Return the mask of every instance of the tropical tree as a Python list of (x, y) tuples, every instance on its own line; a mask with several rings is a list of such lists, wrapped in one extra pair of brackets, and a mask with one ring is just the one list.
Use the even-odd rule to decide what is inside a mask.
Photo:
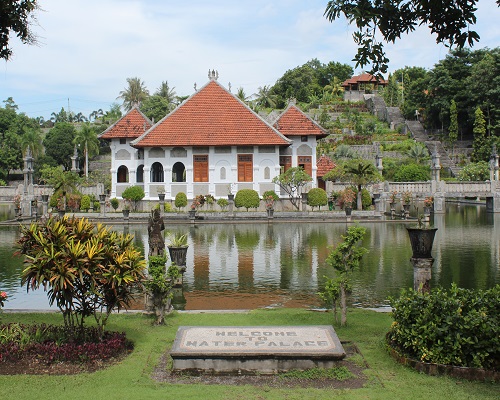
[(236, 98), (237, 96), (241, 101), (246, 102), (247, 100), (247, 96), (243, 88), (244, 87), (239, 87), (237, 90)]
[(429, 159), (429, 152), (425, 145), (421, 143), (417, 142), (415, 142), (405, 153), (408, 158), (414, 162), (414, 163), (419, 164), (423, 161)]
[(145, 83), (137, 77), (132, 78), (127, 78), (128, 87), (121, 91), (117, 99), (123, 99), (123, 106), (126, 111), (130, 111), (134, 106), (140, 106), (143, 101), (149, 96), (149, 93), (145, 86)]
[(427, 1), (421, 0), (402, 1), (398, 0), (388, 0), (383, 2), (379, 0), (329, 0), (324, 14), (330, 22), (339, 19), (342, 15), (351, 23), (356, 24), (357, 30), (353, 33), (353, 38), (358, 47), (357, 53), (353, 59), (356, 63), (356, 67), (361, 66), (372, 65), (371, 73), (386, 73), (389, 60), (386, 55), (381, 41), (375, 35), (381, 36), (384, 43), (395, 42), (402, 34), (411, 32), (418, 26), (423, 24), (429, 26), (432, 32), (436, 34), (436, 43), (443, 43), (461, 48), (467, 43), (470, 47), (479, 39), (479, 35), (469, 27), (476, 22), (476, 0), (461, 2), (453, 0), (444, 0), (437, 4), (431, 4)]
[(158, 95), (150, 96), (143, 101), (140, 107), (141, 112), (146, 116), (152, 121), (158, 121), (166, 116), (171, 110), (173, 106), (167, 98)]
[(76, 135), (76, 129), (70, 122), (57, 122), (54, 126), (47, 134), (47, 135), (43, 141), (46, 156), (51, 157), (58, 165), (62, 165), (67, 170), (71, 169), (71, 158), (74, 153), (74, 139)]
[(46, 166), (42, 167), (40, 171), (41, 176), (40, 181), (44, 184), (54, 187), (54, 193), (58, 193), (61, 195), (65, 194), (66, 195), (77, 192), (77, 188), (80, 182), (80, 176), (74, 172), (65, 170), (60, 165), (55, 167), (50, 166)]
[(99, 154), (99, 141), (97, 137), (96, 133), (93, 127), (88, 123), (82, 125), (81, 130), (77, 131), (76, 135), (74, 139), (74, 144), (79, 147), (83, 147), (83, 151), (85, 160), (85, 168), (84, 166), (85, 177), (88, 177), (88, 169), (89, 157)]
[(175, 87), (170, 88), (168, 82), (169, 81), (165, 81), (164, 80), (154, 94), (163, 98), (166, 99), (169, 105), (175, 106), (177, 98), (175, 90)]
[(341, 325), (345, 326), (347, 322), (347, 296), (350, 291), (350, 276), (353, 270), (359, 267), (362, 257), (368, 250), (358, 244), (363, 238), (366, 232), (365, 228), (358, 226), (352, 226), (347, 229), (346, 235), (341, 236), (342, 240), (337, 246), (333, 247), (326, 260), (327, 265), (331, 266), (338, 274), (337, 280), (328, 279), (325, 286), (327, 292), (323, 294), (322, 298), (330, 298), (334, 304), (337, 298), (340, 298), (341, 310)]
[(68, 113), (66, 112), (64, 108), (60, 108), (62, 109), (58, 112), (60, 113), (53, 112), (52, 111), (50, 120), (55, 123), (62, 122), (70, 122)]
[(271, 93), (271, 87), (266, 85), (258, 88), (258, 92), (256, 101), (255, 101), (258, 106), (265, 108), (272, 108), (276, 107), (276, 97), (275, 95)]
[(489, 158), (490, 152), (489, 143), (486, 137), (486, 133), (485, 120), (484, 115), (481, 109), (478, 106), (475, 111), (475, 117), (473, 131), (474, 136), (473, 143), (473, 151), (471, 157), (472, 162), (487, 161)]
[(26, 154), (28, 147), (32, 153), (33, 157), (36, 158), (43, 153), (43, 146), (39, 128), (24, 127), (23, 133), (19, 138), (22, 153)]
[(74, 331), (83, 327), (86, 318), (93, 316), (102, 334), (107, 320), (113, 309), (127, 308), (133, 299), (134, 290), (144, 277), (145, 262), (140, 250), (135, 248), (132, 235), (119, 234), (100, 224), (96, 227), (86, 219), (66, 218), (60, 219), (50, 218), (43, 222), (21, 227), (21, 237), (18, 242), (19, 249), (16, 254), (25, 256), (25, 268), (22, 273), (21, 283), (29, 290), (35, 290), (42, 286), (46, 289), (50, 305), (55, 303), (62, 313), (65, 325)]
[(273, 183), (277, 184), (288, 194), (291, 204), (299, 211), (299, 202), (301, 195), (303, 189), (308, 182), (312, 181), (312, 178), (306, 173), (302, 167), (290, 167), (283, 173), (273, 178)]
[(35, 20), (35, 12), (39, 9), (38, 0), (25, 0), (21, 1), (15, 0), (3, 0), (0, 4), (0, 33), (0, 57), (8, 61), (13, 52), (9, 44), (9, 39), (15, 36), (25, 44), (37, 44), (37, 38), (30, 29), (30, 21)]
[(458, 139), (458, 120), (457, 107), (456, 103), (453, 99), (451, 102), (450, 109), (450, 123), (448, 131), (448, 143), (449, 141), (451, 148), (452, 146), (452, 155), (453, 153), (455, 144)]

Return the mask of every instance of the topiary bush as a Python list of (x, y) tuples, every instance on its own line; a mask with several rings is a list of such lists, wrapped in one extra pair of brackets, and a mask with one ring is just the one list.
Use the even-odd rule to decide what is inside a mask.
[(240, 189), (236, 194), (234, 201), (236, 207), (244, 207), (248, 210), (250, 208), (258, 208), (260, 204), (260, 198), (258, 192), (252, 189)]
[(407, 182), (428, 181), (430, 178), (430, 168), (427, 166), (426, 166), (413, 163), (405, 165), (401, 165), (394, 175), (394, 181), (399, 182)]
[(188, 202), (186, 193), (180, 192), (176, 194), (174, 204), (177, 209), (183, 208), (187, 206)]
[(114, 211), (116, 211), (118, 209), (119, 205), (119, 200), (116, 198), (111, 198), (110, 200), (110, 204)]
[(86, 212), (89, 210), (91, 202), (90, 201), (90, 196), (88, 195), (83, 195), (80, 202), (80, 209)]
[(145, 197), (145, 193), (142, 187), (138, 186), (130, 186), (123, 191), (122, 196), (123, 199), (131, 201), (133, 203), (134, 207), (133, 208), (136, 212), (139, 201), (140, 201)]
[(324, 189), (320, 188), (313, 188), (309, 190), (307, 197), (307, 204), (312, 207), (318, 207), (319, 210), (321, 206), (323, 206), (327, 205), (328, 201), (328, 197), (326, 192)]
[(500, 284), (489, 290), (473, 290), (459, 288), (453, 283), (450, 290), (436, 289), (429, 294), (417, 292), (411, 289), (403, 291), (399, 299), (391, 299), (394, 320), (387, 335), (387, 341), (390, 347), (406, 357), (425, 362), (467, 367), (484, 368), (498, 371), (500, 367), (500, 302)]
[(224, 198), (219, 198), (216, 203), (220, 207), (222, 211), (225, 211), (227, 208), (229, 204), (228, 200)]

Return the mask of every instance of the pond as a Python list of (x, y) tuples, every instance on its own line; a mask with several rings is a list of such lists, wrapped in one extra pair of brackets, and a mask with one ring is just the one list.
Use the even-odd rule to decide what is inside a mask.
[[(262, 307), (307, 307), (322, 306), (316, 293), (324, 286), (325, 276), (332, 276), (333, 271), (324, 264), (330, 247), (338, 242), (348, 226), (344, 223), (305, 223), (301, 222), (247, 223), (228, 223), (188, 225), (169, 225), (166, 219), (166, 231), (188, 233), (189, 250), (183, 288), (176, 291), (174, 301), (177, 309), (248, 309)], [(500, 215), (487, 214), (484, 206), (468, 205), (447, 205), (447, 214), (433, 216), (433, 225), (438, 228), (432, 254), (435, 260), (432, 270), (431, 286), (449, 287), (453, 281), (460, 287), (486, 289), (500, 283)], [(408, 223), (388, 221), (360, 223), (368, 230), (362, 245), (370, 250), (362, 260), (360, 268), (353, 275), (353, 290), (351, 301), (358, 305), (374, 307), (388, 304), (388, 296), (397, 296), (403, 288), (413, 287), (413, 270), (410, 263), (411, 249), (405, 227)], [(9, 298), (5, 305), (5, 309), (48, 309), (48, 302), (44, 290), (26, 293), (26, 289), (20, 287), (21, 259), (13, 256), (13, 245), (19, 237), (18, 227), (0, 227), (0, 289), (8, 292)], [(135, 235), (135, 243), (148, 254), (147, 233), (145, 225), (113, 226), (117, 231), (128, 231)]]

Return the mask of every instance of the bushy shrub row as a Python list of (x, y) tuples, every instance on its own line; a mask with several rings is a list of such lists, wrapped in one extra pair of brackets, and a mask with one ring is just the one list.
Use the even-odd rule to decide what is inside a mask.
[(8, 324), (0, 327), (0, 361), (16, 361), (22, 359), (35, 357), (41, 362), (48, 364), (56, 362), (70, 362), (99, 361), (118, 356), (133, 348), (132, 343), (126, 339), (125, 333), (111, 332), (105, 332), (102, 336), (96, 327), (85, 327), (78, 331), (79, 335), (75, 337), (75, 331), (63, 326), (40, 324), (29, 325), (17, 324)]
[(419, 293), (413, 290), (403, 291), (399, 299), (391, 299), (394, 321), (387, 335), (388, 344), (398, 352), (407, 357), (425, 362), (496, 370), (500, 370), (500, 284), (489, 290), (471, 290), (458, 288), (454, 283), (450, 290), (436, 289), (429, 294)]

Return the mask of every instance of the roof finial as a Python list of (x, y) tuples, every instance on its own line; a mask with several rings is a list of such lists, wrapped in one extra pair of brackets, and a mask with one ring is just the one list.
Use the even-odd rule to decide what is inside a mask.
[(195, 93), (197, 90), (197, 85), (195, 81), (194, 86)]
[(209, 80), (217, 80), (219, 76), (218, 71), (214, 70), (210, 71), (210, 69), (209, 68), (208, 75)]
[(228, 89), (230, 93), (231, 91), (231, 84), (229, 81), (228, 85)]

